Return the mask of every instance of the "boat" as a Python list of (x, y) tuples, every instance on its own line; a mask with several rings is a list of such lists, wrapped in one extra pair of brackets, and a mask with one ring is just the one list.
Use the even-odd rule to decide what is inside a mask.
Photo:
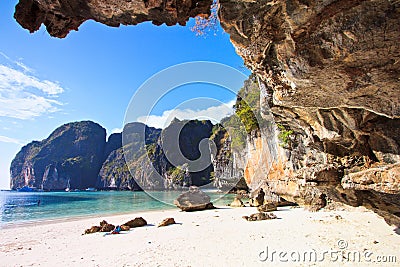
[(70, 179), (68, 179), (67, 188), (65, 188), (66, 193), (67, 192), (70, 192), (71, 191), (70, 186)]
[(37, 189), (33, 187), (25, 186), (16, 190), (19, 192), (33, 192), (37, 191)]
[(97, 191), (97, 189), (92, 187), (87, 188), (85, 191), (92, 192)]

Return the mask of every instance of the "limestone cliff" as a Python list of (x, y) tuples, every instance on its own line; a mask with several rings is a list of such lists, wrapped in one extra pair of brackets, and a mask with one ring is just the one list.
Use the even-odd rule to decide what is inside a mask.
[(58, 128), (47, 138), (40, 142), (35, 141), (23, 147), (13, 160), (10, 167), (11, 179), (11, 189), (16, 189), (25, 186), (35, 187), (39, 189), (50, 190), (64, 190), (69, 184), (71, 188), (78, 188), (83, 189), (94, 185), (103, 160), (106, 132), (104, 128), (97, 124), (89, 121), (69, 123)]
[[(146, 150), (142, 145), (140, 136), (143, 132), (145, 135), (145, 143), (150, 145), (156, 142), (162, 130), (147, 126), (142, 123), (128, 123), (123, 130), (126, 135), (132, 136), (129, 143), (123, 147), (122, 142), (122, 133), (116, 133), (111, 135), (108, 140), (105, 151), (106, 156), (98, 175), (98, 179), (96, 185), (97, 188), (104, 189), (131, 190), (142, 190), (135, 180), (135, 179), (142, 181), (152, 176), (152, 171), (150, 167), (145, 164), (143, 158), (147, 156)], [(132, 155), (129, 163), (131, 168), (128, 168), (124, 154), (125, 153), (129, 153)], [(153, 186), (148, 183), (142, 183), (144, 185)], [(135, 178), (131, 175), (135, 173)]]
[[(99, 173), (97, 187), (105, 189), (126, 189), (130, 190), (147, 189), (156, 190), (173, 189), (182, 186), (187, 186), (194, 185), (201, 186), (210, 182), (210, 177), (213, 167), (208, 165), (204, 170), (196, 171), (190, 171), (190, 164), (186, 164), (184, 161), (172, 162), (169, 161), (178, 158), (176, 154), (179, 150), (186, 159), (193, 160), (199, 158), (200, 154), (198, 147), (201, 140), (210, 138), (212, 126), (211, 121), (182, 121), (175, 119), (171, 124), (162, 131), (145, 125), (141, 123), (130, 123), (125, 126), (123, 131), (126, 139), (129, 141), (122, 146), (122, 144), (111, 152), (105, 160)], [(179, 138), (178, 143), (179, 147), (172, 146), (172, 139)], [(112, 144), (111, 139), (121, 140), (117, 133), (115, 137), (110, 136), (108, 143)], [(141, 139), (142, 132), (146, 134), (144, 144)], [(204, 156), (209, 159), (209, 154)]]
[[(264, 118), (272, 115), (278, 126), (267, 141), (273, 159), (269, 173), (252, 177), (251, 185), (263, 187), (267, 190), (303, 204), (310, 204), (314, 198), (325, 192), (329, 198), (354, 205), (365, 205), (380, 212), (388, 211), (396, 215), (400, 215), (400, 156), (400, 107), (399, 103), (400, 47), (398, 40), (400, 33), (400, 4), (392, 1), (238, 1), (220, 0), (220, 17), (222, 25), (230, 35), (238, 53), (259, 78), (261, 95), (260, 103)], [(285, 141), (279, 140), (279, 136), (286, 136)]]
[[(203, 152), (199, 150), (200, 143), (210, 137), (213, 126), (210, 121), (181, 121), (176, 119), (164, 130), (149, 127), (142, 123), (135, 122), (126, 124), (122, 133), (114, 133), (105, 142), (106, 134), (105, 129), (93, 122), (88, 121), (69, 123), (58, 128), (46, 139), (40, 142), (34, 141), (23, 147), (12, 162), (11, 167), (11, 189), (16, 189), (28, 186), (46, 190), (63, 190), (69, 186), (72, 189), (84, 189), (90, 187), (101, 189), (132, 190), (150, 189), (155, 190), (173, 189), (194, 185), (201, 186), (210, 183), (213, 167), (210, 163), (210, 156), (207, 142), (207, 153), (203, 155), (206, 162), (206, 168), (198, 170), (191, 167)], [(178, 157), (178, 152), (190, 161), (180, 160), (176, 162), (171, 162)], [(129, 141), (123, 144), (122, 140), (123, 136)], [(177, 140), (176, 148), (173, 143), (175, 139)]]

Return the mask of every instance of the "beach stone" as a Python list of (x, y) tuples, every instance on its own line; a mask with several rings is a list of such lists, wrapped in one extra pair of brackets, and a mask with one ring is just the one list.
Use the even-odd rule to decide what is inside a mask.
[(91, 228), (87, 229), (86, 229), (84, 233), (87, 234), (95, 233), (100, 231), (102, 227), (98, 226), (92, 226)]
[(299, 205), (293, 202), (289, 201), (288, 201), (285, 199), (281, 197), (280, 198), (278, 202), (276, 202), (276, 203), (278, 207), (291, 206), (297, 206)]
[(260, 206), (264, 204), (264, 200), (265, 194), (264, 190), (261, 188), (256, 197), (250, 201), (250, 205), (256, 207)]
[(249, 198), (249, 192), (245, 190), (240, 190), (235, 193), (240, 196), (242, 198)]
[(114, 230), (115, 228), (116, 227), (112, 224), (110, 224), (106, 223), (108, 224), (103, 224), (103, 226), (101, 228), (100, 232), (109, 232)]
[(108, 224), (109, 223), (105, 220), (103, 220), (100, 222), (100, 226), (103, 227), (103, 226)]
[(130, 228), (141, 227), (147, 225), (147, 221), (141, 217), (136, 217), (136, 218), (127, 222), (122, 225), (125, 226), (129, 226)]
[(327, 205), (326, 194), (322, 193), (317, 197), (312, 199), (311, 201), (311, 205), (306, 207), (307, 210), (313, 212), (319, 211)]
[(260, 212), (265, 212), (276, 211), (277, 209), (277, 203), (271, 202), (267, 202), (262, 205), (258, 206), (257, 209)]
[(276, 215), (272, 213), (267, 213), (262, 212), (258, 213), (252, 214), (249, 216), (243, 216), (242, 218), (246, 219), (248, 221), (258, 221), (265, 220), (276, 219), (277, 217)]
[(174, 204), (183, 211), (196, 211), (215, 208), (211, 202), (210, 201), (210, 197), (199, 189), (199, 188), (195, 186), (190, 186), (189, 191), (182, 193), (175, 201), (174, 199)]
[(130, 226), (126, 225), (121, 225), (120, 228), (121, 226), (121, 231), (129, 231), (130, 230)]
[(175, 218), (167, 218), (163, 220), (158, 226), (159, 227), (167, 226), (173, 224), (175, 224), (176, 223), (174, 219)]
[(245, 206), (240, 198), (236, 196), (235, 198), (229, 206), (232, 207), (245, 207)]

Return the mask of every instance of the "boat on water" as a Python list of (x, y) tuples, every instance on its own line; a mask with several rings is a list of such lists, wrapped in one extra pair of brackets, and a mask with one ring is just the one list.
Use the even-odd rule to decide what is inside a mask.
[(65, 190), (66, 192), (70, 192), (71, 191), (70, 184), (70, 179), (68, 179), (67, 189), (66, 187)]
[(84, 191), (93, 192), (98, 191), (96, 190), (98, 189), (91, 187), (88, 188)]
[(25, 186), (16, 190), (19, 192), (36, 192), (37, 190), (36, 188), (27, 186)]

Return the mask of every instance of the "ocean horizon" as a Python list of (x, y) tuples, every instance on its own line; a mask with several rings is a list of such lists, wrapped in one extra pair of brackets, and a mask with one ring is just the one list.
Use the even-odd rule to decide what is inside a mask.
[[(152, 191), (151, 196), (144, 191), (103, 191), (89, 192), (85, 191), (73, 192), (21, 192), (6, 190), (0, 191), (0, 228), (16, 224), (30, 223), (62, 219), (70, 219), (100, 215), (109, 215), (138, 212), (173, 209), (177, 207), (171, 204), (181, 193), (177, 191)], [(213, 202), (218, 205), (225, 205), (233, 201), (234, 195), (207, 191)]]

